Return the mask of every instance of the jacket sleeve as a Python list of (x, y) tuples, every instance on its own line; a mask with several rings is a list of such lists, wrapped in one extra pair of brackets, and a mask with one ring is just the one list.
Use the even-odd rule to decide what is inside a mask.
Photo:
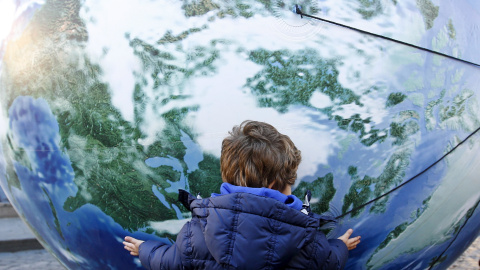
[(317, 233), (314, 242), (314, 247), (307, 268), (312, 269), (321, 269), (336, 270), (340, 270), (344, 268), (348, 258), (348, 251), (347, 247), (344, 242), (338, 239), (333, 239), (327, 240), (325, 236), (322, 232), (317, 231)]
[(305, 245), (289, 263), (287, 269), (317, 269), (340, 270), (344, 268), (348, 257), (348, 250), (345, 244), (340, 239), (333, 239), (327, 240), (324, 234), (320, 231), (316, 231), (311, 242)]
[(191, 240), (192, 234), (191, 227), (192, 221), (188, 221), (181, 229), (177, 236), (176, 242), (172, 244), (151, 240), (142, 243), (139, 247), (139, 255), (140, 261), (145, 268), (149, 270), (168, 269), (166, 270), (175, 269), (182, 269), (186, 267), (189, 268), (189, 262), (191, 262), (191, 251), (192, 253)]
[(329, 260), (329, 264), (327, 268), (328, 269), (342, 269), (344, 268), (348, 258), (349, 252), (348, 254), (348, 249), (346, 245), (342, 240), (336, 239), (329, 239), (328, 242), (330, 245), (331, 251)]
[(162, 242), (158, 241), (149, 240), (141, 244), (139, 248), (139, 257), (142, 264), (145, 268), (149, 270), (166, 269), (182, 269), (181, 257), (180, 252), (176, 244), (166, 244)]

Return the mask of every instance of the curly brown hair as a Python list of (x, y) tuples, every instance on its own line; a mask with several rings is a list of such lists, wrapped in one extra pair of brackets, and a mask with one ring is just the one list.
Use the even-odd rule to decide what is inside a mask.
[(297, 175), (297, 170), (301, 160), (301, 153), (296, 147), (289, 137), (278, 132), (276, 128), (269, 124), (262, 122), (248, 120), (241, 123), (240, 126), (234, 126), (228, 137), (223, 140), (220, 162), (223, 181), (237, 186), (256, 187), (269, 187), (276, 190), (283, 191), (289, 185), (294, 185)]

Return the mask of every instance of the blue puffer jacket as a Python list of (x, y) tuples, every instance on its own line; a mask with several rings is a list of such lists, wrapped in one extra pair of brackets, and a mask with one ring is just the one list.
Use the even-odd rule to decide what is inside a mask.
[(296, 209), (299, 203), (292, 203), (291, 196), (285, 196), (285, 201), (281, 201), (282, 196), (272, 196), (271, 192), (258, 192), (258, 188), (249, 193), (249, 188), (244, 188), (246, 192), (237, 192), (221, 195), (215, 194), (210, 198), (198, 199), (183, 191), (179, 193), (179, 198), (184, 201), (188, 209), (192, 211), (192, 220), (186, 224), (178, 234), (176, 244), (170, 245), (155, 241), (147, 241), (140, 245), (139, 256), (144, 267), (148, 269), (343, 269), (348, 257), (348, 251), (346, 246), (341, 240), (335, 239), (327, 240), (324, 234), (316, 229), (320, 226), (321, 220), (320, 216), (308, 216)]

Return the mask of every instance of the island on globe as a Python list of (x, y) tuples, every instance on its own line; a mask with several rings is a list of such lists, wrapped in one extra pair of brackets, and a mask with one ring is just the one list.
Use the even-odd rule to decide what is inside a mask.
[[(189, 212), (177, 200), (179, 188), (206, 197), (218, 190), (222, 182), (219, 163), (221, 142), (231, 128), (247, 119), (268, 122), (292, 139), (303, 154), (293, 193), (301, 198), (307, 189), (312, 192), (312, 210), (337, 218), (337, 225), (324, 228), (328, 238), (336, 238), (349, 228), (362, 237), (362, 243), (349, 254), (346, 269), (446, 269), (469, 245), (480, 231), (480, 185), (478, 170), (480, 166), (479, 104), (480, 86), (480, 2), (471, 0), (321, 0), (278, 1), (274, 0), (140, 0), (136, 1), (52, 0), (13, 1), (15, 17), (8, 35), (0, 38), (0, 184), (14, 208), (46, 249), (68, 269), (133, 269), (142, 267), (138, 259), (123, 249), (123, 237), (129, 235), (143, 240), (152, 239), (173, 243), (179, 230), (190, 218)], [(297, 4), (308, 17), (291, 11)]]

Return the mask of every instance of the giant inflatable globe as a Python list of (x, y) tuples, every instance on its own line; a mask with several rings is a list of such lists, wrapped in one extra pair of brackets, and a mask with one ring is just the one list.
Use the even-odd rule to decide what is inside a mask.
[(301, 151), (303, 156), (294, 193), (301, 198), (307, 189), (312, 190), (314, 211), (338, 217), (338, 224), (324, 229), (330, 238), (337, 237), (349, 228), (362, 237), (362, 243), (350, 253), (347, 269), (444, 269), (454, 261), (478, 235), (480, 228), (480, 133), (479, 97), (480, 93), (480, 5), (478, 1), (420, 0), (326, 0), (272, 1), (258, 0), (155, 0), (123, 1), (28, 0), (15, 2), (15, 18), (10, 33), (0, 42), (0, 183), (12, 204), (46, 249), (69, 269), (141, 269), (139, 261), (123, 249), (122, 241), (124, 236), (173, 242), (182, 225), (189, 219), (189, 213), (177, 200), (179, 188), (206, 197), (218, 190), (221, 183), (219, 160), (221, 142), (231, 128), (247, 119), (268, 122), (290, 137)]

